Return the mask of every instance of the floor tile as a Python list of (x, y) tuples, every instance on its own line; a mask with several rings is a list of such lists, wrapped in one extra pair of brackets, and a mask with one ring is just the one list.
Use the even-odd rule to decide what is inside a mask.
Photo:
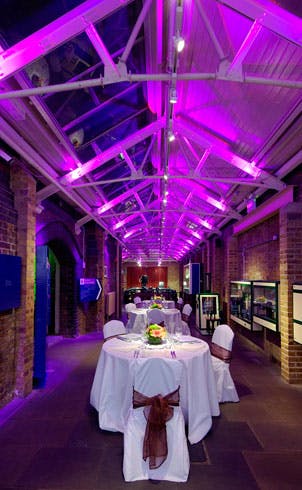
[(259, 454), (259, 453), (246, 451), (248, 452), (244, 452), (244, 456), (252, 472), (256, 477), (258, 483), (261, 490), (301, 490), (302, 474), (302, 451), (292, 452), (275, 452)]

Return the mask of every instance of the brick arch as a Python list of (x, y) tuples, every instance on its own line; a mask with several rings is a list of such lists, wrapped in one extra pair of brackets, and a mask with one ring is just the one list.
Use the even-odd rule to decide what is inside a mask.
[(81, 259), (81, 254), (78, 243), (75, 239), (74, 235), (65, 224), (60, 221), (53, 221), (40, 228), (39, 232), (36, 235), (36, 246), (47, 245), (51, 241), (57, 241), (65, 245), (70, 251), (76, 263), (79, 264)]
[[(59, 301), (59, 329), (58, 334), (66, 336), (76, 336), (78, 332), (78, 312), (77, 308), (78, 300), (78, 280), (81, 271), (80, 267), (82, 262), (78, 246), (72, 234), (66, 226), (60, 222), (52, 222), (39, 231), (36, 237), (36, 246), (45, 245), (49, 247), (57, 259), (59, 266), (59, 280), (60, 286), (57, 301)], [(54, 287), (51, 287), (52, 295), (50, 299), (51, 305), (51, 309), (55, 308), (54, 294), (57, 297)], [(53, 314), (53, 310), (51, 310), (51, 315)]]

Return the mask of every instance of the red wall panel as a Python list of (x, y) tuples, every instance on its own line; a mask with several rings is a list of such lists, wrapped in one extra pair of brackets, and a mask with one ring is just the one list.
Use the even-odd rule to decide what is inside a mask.
[(158, 287), (160, 282), (164, 283), (163, 287), (167, 287), (168, 271), (168, 267), (159, 267), (127, 267), (127, 289), (135, 287), (141, 287), (140, 277), (143, 275), (148, 275), (148, 282), (147, 287)]

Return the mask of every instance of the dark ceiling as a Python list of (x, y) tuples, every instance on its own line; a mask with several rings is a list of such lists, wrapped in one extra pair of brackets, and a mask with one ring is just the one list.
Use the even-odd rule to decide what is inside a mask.
[[(229, 222), (240, 222), (249, 205), (286, 189), (288, 177), (301, 167), (302, 11), (301, 2), (257, 0), (90, 0), (83, 2), (74, 0), (36, 1), (2, 0), (0, 27), (0, 136), (3, 143), (0, 157), (7, 152), (22, 158), (38, 180), (37, 206), (43, 208), (43, 200), (54, 197), (64, 200), (73, 207), (77, 216), (76, 231), (80, 233), (84, 224), (93, 219), (120, 242), (124, 260), (160, 261), (179, 260), (214, 233), (218, 236)], [(177, 41), (182, 37), (186, 43), (183, 51), (177, 52)]]

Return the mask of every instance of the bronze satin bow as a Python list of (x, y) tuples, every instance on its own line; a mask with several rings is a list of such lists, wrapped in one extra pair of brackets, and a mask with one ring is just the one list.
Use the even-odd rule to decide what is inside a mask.
[(218, 358), (227, 363), (230, 363), (231, 361), (232, 354), (229, 350), (222, 347), (212, 342), (210, 346), (210, 349), (211, 353), (213, 356)]
[(137, 391), (133, 390), (133, 408), (145, 407), (144, 410), (144, 414), (147, 421), (143, 446), (143, 459), (146, 460), (149, 456), (149, 469), (156, 469), (166, 460), (168, 452), (167, 442), (166, 423), (168, 421), (173, 417), (173, 410), (172, 406), (179, 406), (179, 386), (176, 390), (164, 396), (159, 394), (152, 397), (148, 397)]

